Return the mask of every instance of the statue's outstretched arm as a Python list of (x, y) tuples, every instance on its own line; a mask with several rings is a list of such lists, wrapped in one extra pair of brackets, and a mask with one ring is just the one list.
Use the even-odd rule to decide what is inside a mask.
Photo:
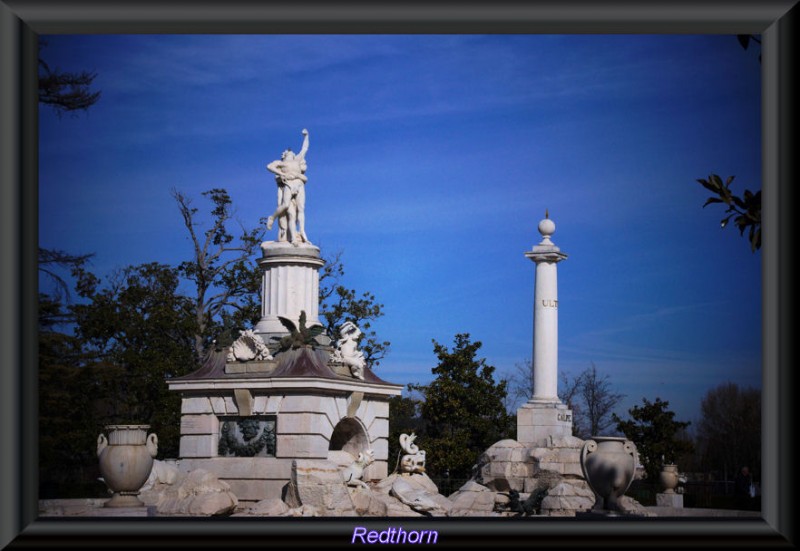
[(307, 129), (302, 129), (302, 133), (304, 136), (303, 143), (300, 151), (297, 156), (301, 159), (305, 159), (304, 158), (309, 146), (309, 134)]

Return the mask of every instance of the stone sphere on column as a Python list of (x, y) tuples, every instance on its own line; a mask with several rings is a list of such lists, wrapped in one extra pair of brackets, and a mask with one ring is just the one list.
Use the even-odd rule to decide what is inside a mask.
[(549, 217), (540, 221), (538, 226), (538, 230), (545, 239), (549, 239), (551, 235), (553, 235), (556, 227), (553, 221)]

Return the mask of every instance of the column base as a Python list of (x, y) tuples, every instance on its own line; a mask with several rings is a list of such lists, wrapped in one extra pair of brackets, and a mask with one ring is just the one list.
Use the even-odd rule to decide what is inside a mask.
[(572, 435), (572, 411), (564, 404), (559, 401), (531, 400), (517, 410), (517, 441), (525, 445), (535, 445), (549, 437), (562, 438)]

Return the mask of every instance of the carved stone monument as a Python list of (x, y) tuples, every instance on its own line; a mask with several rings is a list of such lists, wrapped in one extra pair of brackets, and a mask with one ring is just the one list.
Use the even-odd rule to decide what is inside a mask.
[(226, 482), (242, 503), (281, 498), (298, 461), (324, 461), (350, 454), (349, 464), (357, 461), (359, 454), (371, 449), (370, 461), (364, 464), (359, 480), (369, 481), (386, 477), (388, 468), (388, 398), (400, 394), (403, 387), (381, 380), (367, 366), (356, 342), (360, 331), (354, 324), (342, 328), (342, 338), (333, 346), (319, 323), (319, 270), (324, 264), (319, 251), (306, 237), (304, 216), (308, 133), (305, 129), (303, 145), (297, 156), (287, 150), (278, 161), (271, 162), (267, 168), (276, 175), (278, 205), (268, 222), (268, 228), (278, 221), (278, 240), (261, 243), (262, 257), (257, 261), (262, 271), (261, 319), (252, 330), (244, 330), (231, 346), (212, 351), (200, 369), (186, 376), (167, 380), (170, 389), (182, 394), (180, 468), (185, 471), (204, 468)]
[(560, 400), (557, 394), (558, 372), (558, 307), (557, 284), (557, 264), (568, 257), (550, 240), (555, 230), (555, 225), (546, 211), (545, 219), (540, 222), (538, 228), (543, 240), (524, 255), (536, 264), (534, 300), (533, 375), (534, 392), (530, 400), (517, 410), (517, 440), (521, 443), (530, 445), (535, 444), (549, 437), (562, 438), (572, 435), (572, 412)]

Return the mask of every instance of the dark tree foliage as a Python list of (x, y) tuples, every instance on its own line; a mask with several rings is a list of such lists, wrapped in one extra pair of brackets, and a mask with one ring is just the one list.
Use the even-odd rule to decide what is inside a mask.
[(359, 340), (359, 347), (364, 355), (367, 367), (373, 369), (389, 353), (390, 341), (380, 341), (372, 326), (373, 321), (383, 316), (383, 304), (378, 303), (373, 293), (365, 292), (361, 294), (340, 284), (339, 279), (345, 274), (340, 252), (327, 260), (320, 276), (320, 316), (324, 321), (326, 332), (334, 342), (339, 339), (339, 327), (348, 320), (358, 326), (362, 334)]
[(742, 388), (732, 383), (726, 383), (708, 391), (701, 402), (701, 419), (697, 426), (697, 445), (699, 449), (701, 465), (707, 470), (718, 474), (725, 478), (729, 478), (736, 474), (744, 466), (748, 466), (755, 476), (759, 477), (761, 466), (761, 392), (756, 388)]
[(471, 342), (469, 334), (457, 334), (452, 351), (433, 340), (435, 353), (440, 363), (431, 370), (436, 377), (429, 385), (411, 384), (408, 389), (419, 391), (424, 398), (419, 410), (425, 424), (417, 444), (427, 451), (427, 468), (431, 476), (449, 476), (455, 478), (469, 478), (480, 454), (497, 441), (515, 437), (514, 418), (507, 413), (504, 404), (507, 393), (507, 381), (496, 382), (493, 377), (495, 368), (486, 364), (485, 359), (477, 359), (476, 355), (481, 346), (481, 342)]
[(746, 189), (741, 197), (733, 194), (730, 189), (730, 185), (734, 179), (734, 176), (728, 177), (724, 184), (719, 175), (712, 174), (706, 179), (697, 179), (698, 183), (716, 195), (711, 197), (704, 203), (703, 207), (712, 204), (719, 203), (727, 205), (726, 215), (721, 221), (721, 227), (725, 228), (733, 218), (734, 225), (739, 229), (741, 236), (747, 229), (752, 252), (761, 248), (761, 191), (753, 192)]
[(389, 415), (390, 423), (388, 468), (390, 472), (397, 468), (401, 450), (399, 443), (400, 434), (410, 434), (412, 433), (421, 434), (423, 423), (419, 413), (420, 405), (420, 401), (410, 397), (394, 396), (389, 401)]
[[(726, 215), (721, 221), (721, 227), (725, 228), (732, 218), (741, 235), (747, 230), (752, 253), (761, 248), (761, 191), (755, 191), (745, 190), (742, 196), (734, 195), (729, 188), (735, 176), (729, 176), (724, 183), (719, 175), (711, 173), (707, 179), (697, 179), (698, 183), (713, 193), (703, 206), (715, 203), (727, 204)], [(735, 36), (743, 49), (747, 50), (751, 43), (761, 45), (761, 40), (757, 35), (747, 34), (740, 34)], [(757, 58), (761, 63), (761, 53)]]
[[(40, 103), (52, 107), (57, 113), (72, 112), (79, 110), (86, 110), (97, 102), (102, 94), (98, 91), (92, 92), (90, 88), (97, 75), (88, 71), (74, 72), (62, 72), (59, 68), (53, 69), (40, 57), (38, 62), (39, 68), (38, 98)], [(46, 45), (46, 41), (40, 40), (39, 44), (41, 48)]]
[(619, 418), (616, 414), (612, 414), (614, 420), (617, 424), (617, 429), (636, 445), (641, 463), (644, 467), (648, 477), (655, 480), (664, 464), (675, 463), (680, 456), (691, 451), (693, 447), (691, 442), (680, 437), (684, 429), (689, 426), (689, 422), (674, 421), (675, 413), (668, 409), (669, 403), (657, 397), (653, 403), (643, 398), (643, 406), (635, 406), (629, 410), (630, 419), (625, 421)]
[(153, 263), (127, 268), (114, 275), (106, 286), (100, 287), (100, 281), (94, 276), (85, 272), (79, 273), (79, 292), (86, 302), (72, 306), (76, 322), (76, 337), (80, 339), (87, 371), (92, 373), (82, 395), (92, 398), (92, 411), (97, 428), (112, 423), (142, 423), (151, 425), (151, 430), (159, 435), (159, 454), (163, 457), (177, 457), (180, 420), (180, 395), (169, 391), (164, 379), (184, 375), (197, 368), (192, 346), (197, 329), (190, 299), (178, 293), (179, 270), (168, 266)]

